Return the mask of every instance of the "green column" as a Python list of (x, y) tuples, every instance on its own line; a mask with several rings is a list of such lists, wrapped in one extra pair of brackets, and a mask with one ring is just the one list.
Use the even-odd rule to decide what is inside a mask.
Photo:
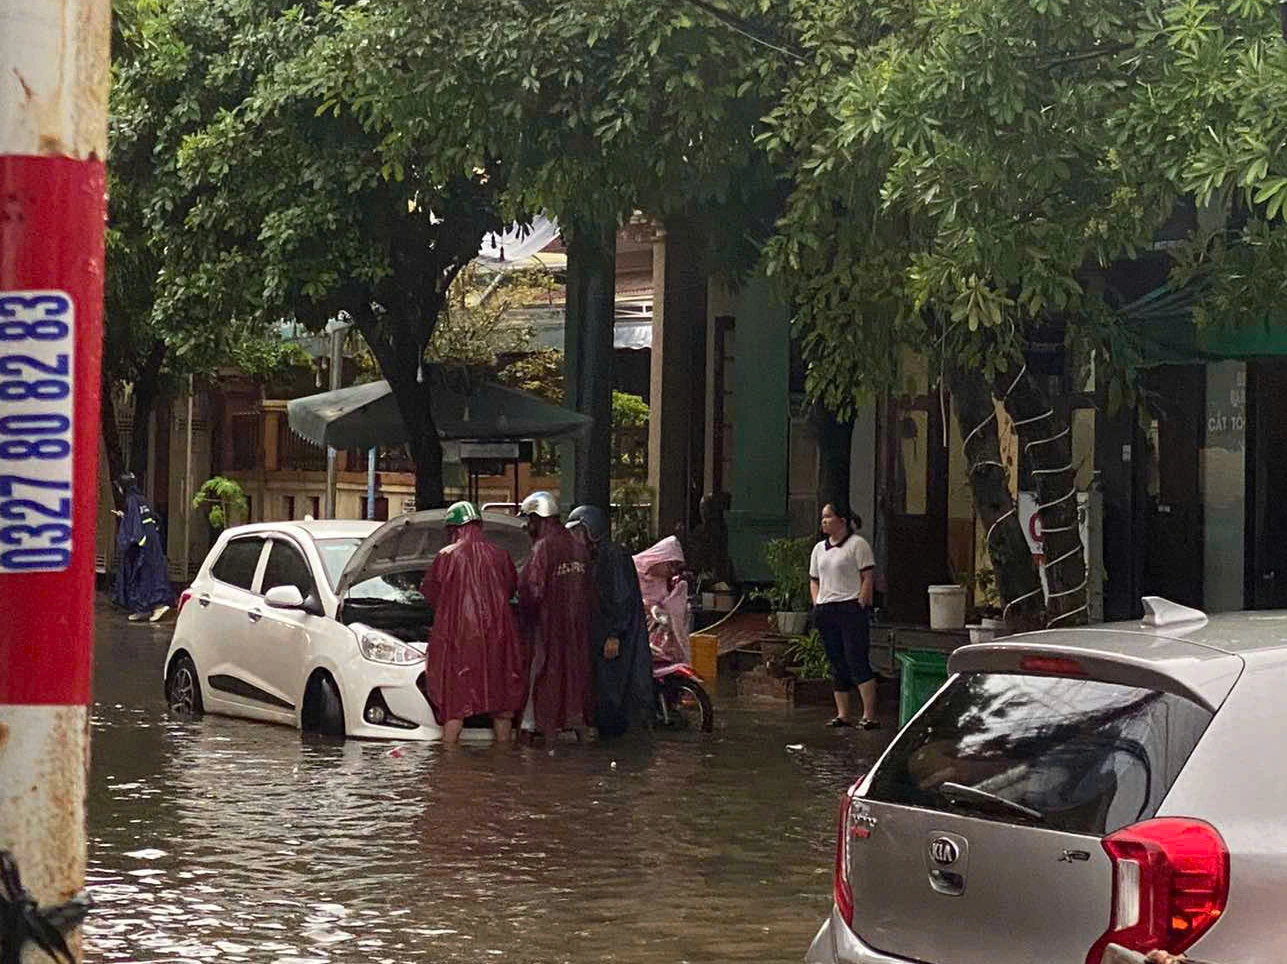
[(790, 348), (789, 313), (766, 279), (754, 279), (744, 288), (737, 308), (733, 354), (733, 430), (732, 507), (728, 517), (730, 552), (740, 580), (767, 580), (769, 576), (761, 556), (764, 541), (788, 534), (789, 384)]

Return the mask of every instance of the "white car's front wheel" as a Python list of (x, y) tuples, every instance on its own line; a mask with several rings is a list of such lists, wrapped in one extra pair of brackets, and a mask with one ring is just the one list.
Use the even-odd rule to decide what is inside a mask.
[(345, 728), (343, 704), (337, 685), (332, 677), (324, 672), (319, 672), (310, 682), (306, 691), (302, 719), (304, 732), (315, 732), (324, 736), (343, 738), (345, 734)]

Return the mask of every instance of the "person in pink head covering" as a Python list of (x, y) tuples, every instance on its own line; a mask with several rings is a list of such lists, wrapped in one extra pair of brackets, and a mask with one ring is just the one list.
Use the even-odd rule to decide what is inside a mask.
[[(645, 610), (650, 615), (650, 644), (654, 651), (674, 663), (688, 663), (690, 659), (688, 624), (688, 584), (681, 576), (687, 566), (682, 546), (678, 537), (670, 536), (633, 557), (640, 584)], [(658, 614), (668, 617), (669, 629), (654, 617)]]

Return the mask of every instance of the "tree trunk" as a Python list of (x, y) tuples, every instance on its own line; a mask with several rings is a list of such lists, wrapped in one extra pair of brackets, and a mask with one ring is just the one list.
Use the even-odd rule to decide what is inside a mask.
[[(431, 369), (425, 366), (422, 380), (418, 377), (422, 347), (415, 342), (413, 326), (388, 319), (380, 322), (369, 312), (355, 315), (359, 329), (376, 358), (382, 374), (388, 382), (407, 431), (409, 452), (416, 467), (416, 510), (445, 506), (442, 447), (430, 406), (432, 378)], [(391, 338), (387, 337), (379, 330), (383, 323), (396, 334)]]
[(999, 377), (997, 386), (1018, 433), (1020, 457), (1035, 483), (1043, 535), (1046, 579), (1049, 595), (1046, 606), (1048, 626), (1078, 625), (1087, 623), (1087, 586), (1084, 555), (1081, 541), (1070, 429), (1066, 419), (1056, 412), (1046, 392), (1025, 366), (1017, 377), (1007, 374)]
[[(126, 461), (117, 424), (114, 400), (111, 383), (104, 377), (101, 389), (100, 428), (105, 445), (110, 479), (113, 482), (126, 471)], [(113, 501), (118, 501), (114, 484), (111, 488)], [(117, 508), (123, 508), (118, 503)]]
[(149, 450), (149, 430), (152, 416), (160, 395), (161, 379), (161, 369), (168, 350), (163, 342), (155, 340), (141, 369), (133, 381), (134, 409), (132, 419), (131, 443), (129, 457), (129, 470), (136, 476), (141, 490), (145, 492), (150, 491), (147, 476)]
[(567, 233), (568, 267), (566, 314), (567, 351), (565, 355), (567, 406), (594, 419), (587, 436), (576, 441), (571, 499), (565, 501), (598, 506), (606, 511), (610, 501), (612, 454), (612, 408), (616, 239), (615, 224), (579, 226)]
[(831, 412), (821, 405), (816, 405), (813, 409), (811, 416), (817, 436), (820, 456), (818, 490), (817, 496), (819, 507), (827, 504), (850, 508), (851, 472), (851, 446), (854, 427), (854, 419), (840, 420)]
[(987, 532), (987, 545), (1001, 598), (1005, 604), (1006, 628), (1013, 633), (1042, 627), (1044, 608), (1040, 579), (1018, 517), (1017, 508), (1009, 487), (1009, 472), (1001, 462), (999, 438), (993, 395), (980, 371), (964, 370), (953, 373), (952, 396), (965, 447), (976, 511)]
[(428, 404), (428, 394), (426, 391), (423, 417), (419, 430), (413, 433), (409, 448), (416, 467), (416, 510), (420, 510), (446, 506), (443, 472), (443, 459), (442, 446)]
[(444, 488), (442, 447), (430, 406), (431, 390), (431, 371), (426, 367), (423, 382), (417, 381), (415, 360), (409, 365), (381, 366), (389, 382), (407, 430), (410, 455), (416, 467), (416, 511), (442, 507), (446, 504)]

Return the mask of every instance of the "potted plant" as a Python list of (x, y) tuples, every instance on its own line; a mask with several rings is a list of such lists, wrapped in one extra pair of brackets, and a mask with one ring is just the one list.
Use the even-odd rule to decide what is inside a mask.
[(830, 705), (832, 701), (833, 687), (831, 679), (831, 667), (820, 632), (813, 628), (805, 634), (794, 638), (787, 650), (785, 660), (790, 672), (794, 678), (791, 688), (792, 705)]
[(755, 597), (769, 602), (773, 610), (773, 618), (779, 632), (786, 636), (797, 636), (803, 634), (807, 626), (810, 597), (809, 571), (810, 559), (815, 540), (809, 538), (793, 539), (784, 538), (767, 541), (762, 554), (773, 578), (772, 587), (756, 592)]
[(785, 658), (790, 669), (800, 680), (824, 680), (829, 678), (831, 669), (820, 632), (814, 628), (805, 634), (795, 637), (786, 651)]
[(962, 583), (980, 622), (968, 625), (971, 642), (985, 642), (990, 641), (1003, 630), (1001, 600), (997, 586), (995, 572), (990, 568), (984, 568), (977, 571), (973, 578), (967, 578)]

